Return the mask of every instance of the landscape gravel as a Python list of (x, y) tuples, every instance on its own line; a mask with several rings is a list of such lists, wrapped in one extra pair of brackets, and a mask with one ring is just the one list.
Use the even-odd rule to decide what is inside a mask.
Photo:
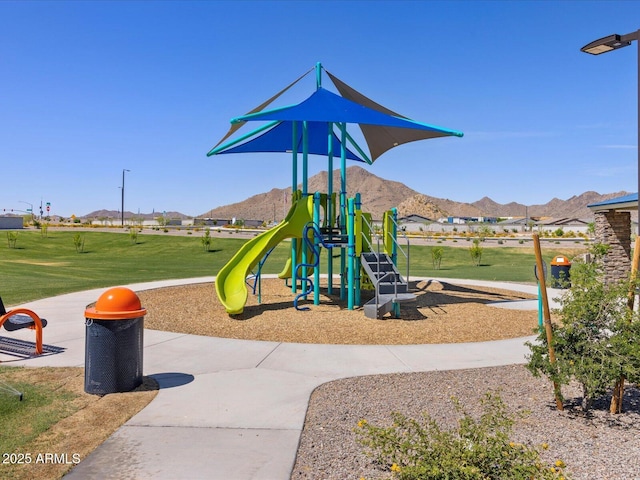
[[(551, 383), (543, 378), (535, 378), (522, 364), (500, 367), (358, 377), (335, 381), (318, 387), (311, 398), (294, 469), (291, 478), (295, 480), (310, 479), (339, 480), (364, 478), (368, 480), (392, 478), (389, 466), (376, 464), (356, 440), (355, 430), (359, 420), (366, 419), (369, 424), (390, 426), (392, 411), (419, 419), (424, 412), (444, 427), (454, 427), (460, 415), (453, 407), (451, 397), (456, 397), (472, 417), (480, 413), (480, 400), (486, 392), (498, 392), (516, 420), (512, 433), (512, 441), (536, 446), (550, 466), (558, 459), (564, 461), (573, 480), (640, 480), (640, 392), (636, 386), (627, 386), (623, 405), (624, 413), (617, 415), (608, 414), (609, 398), (603, 398), (596, 402), (593, 411), (585, 415), (580, 408), (580, 390), (575, 384), (563, 389), (566, 407), (564, 411), (557, 411)], [(544, 442), (550, 446), (546, 451), (541, 446)]]
[[(551, 383), (546, 378), (535, 378), (521, 364), (501, 367), (370, 376), (339, 380), (319, 386), (311, 397), (292, 476), (293, 480), (388, 479), (392, 475), (387, 466), (376, 465), (357, 442), (354, 431), (360, 418), (377, 425), (389, 425), (392, 411), (418, 418), (424, 411), (443, 426), (454, 426), (459, 416), (451, 401), (454, 396), (471, 415), (480, 413), (480, 400), (486, 392), (498, 392), (514, 416), (525, 414), (514, 424), (513, 441), (538, 446), (548, 443), (548, 450), (542, 450), (543, 458), (552, 464), (558, 458), (566, 463), (570, 477), (576, 480), (640, 480), (640, 392), (636, 385), (627, 385), (623, 404), (624, 414), (608, 414), (609, 398), (598, 399), (589, 415), (580, 410), (581, 392), (576, 384), (563, 388), (566, 410), (561, 412), (556, 410)], [(291, 293), (277, 279), (263, 282), (263, 302), (260, 306), (252, 296), (243, 315), (230, 317), (219, 303), (212, 283), (137, 292), (149, 313), (145, 319), (145, 328), (224, 337), (307, 343), (395, 344), (412, 343), (451, 343), (528, 336), (537, 325), (537, 312), (497, 309), (492, 303), (532, 298), (517, 292), (473, 287), (461, 287), (449, 283), (425, 282), (415, 285), (422, 293), (415, 308), (403, 311), (408, 320), (373, 320), (364, 318), (361, 310), (349, 311), (334, 298), (323, 297), (321, 305), (311, 307), (310, 312), (297, 312), (291, 305)]]

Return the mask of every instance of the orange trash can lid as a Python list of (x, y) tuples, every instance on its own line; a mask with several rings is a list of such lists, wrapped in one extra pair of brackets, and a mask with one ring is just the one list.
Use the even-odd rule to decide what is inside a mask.
[(131, 290), (125, 287), (114, 287), (104, 292), (97, 301), (94, 307), (90, 307), (85, 310), (85, 318), (104, 320), (123, 320), (137, 318), (146, 315), (146, 309), (141, 307), (141, 303), (139, 297)]
[(571, 264), (570, 260), (565, 256), (561, 255), (557, 255), (559, 256), (555, 256), (551, 262), (552, 267), (553, 266), (570, 266)]

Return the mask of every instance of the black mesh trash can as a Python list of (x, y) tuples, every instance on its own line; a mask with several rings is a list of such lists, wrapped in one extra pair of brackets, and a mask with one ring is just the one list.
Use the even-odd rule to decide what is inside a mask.
[(85, 346), (85, 392), (100, 395), (130, 391), (142, 384), (144, 316), (147, 311), (141, 307), (139, 297), (132, 291), (122, 287), (117, 287), (104, 292), (94, 306), (85, 310), (86, 325)]
[(562, 255), (557, 255), (551, 262), (551, 286), (558, 288), (566, 288), (570, 287), (570, 273), (571, 263), (568, 258)]

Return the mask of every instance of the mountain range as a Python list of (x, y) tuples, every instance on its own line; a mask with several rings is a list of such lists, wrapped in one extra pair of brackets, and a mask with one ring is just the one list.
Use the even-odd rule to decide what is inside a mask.
[[(360, 192), (364, 210), (371, 213), (374, 219), (380, 219), (384, 211), (396, 206), (400, 217), (414, 214), (435, 220), (447, 216), (474, 217), (484, 216), (489, 217), (530, 217), (571, 218), (591, 219), (594, 215), (586, 206), (593, 203), (628, 194), (624, 191), (605, 194), (589, 191), (565, 200), (555, 198), (544, 204), (526, 206), (515, 202), (500, 204), (487, 197), (472, 203), (459, 202), (452, 200), (433, 197), (418, 192), (399, 182), (383, 179), (358, 166), (352, 166), (347, 169), (348, 187), (348, 195), (353, 196), (356, 192)], [(281, 220), (286, 214), (290, 206), (290, 189), (275, 189), (252, 196), (243, 201), (215, 208), (202, 213), (199, 217), (220, 218), (262, 219), (266, 221)], [(308, 192), (327, 191), (327, 172), (321, 172), (308, 179)], [(335, 190), (340, 186), (339, 171), (335, 169), (333, 183)]]
[[(374, 219), (380, 219), (385, 210), (396, 207), (400, 217), (414, 214), (434, 220), (447, 216), (470, 217), (520, 217), (577, 218), (590, 220), (594, 216), (586, 205), (629, 194), (624, 191), (602, 194), (592, 191), (588, 191), (565, 200), (554, 198), (547, 203), (527, 206), (514, 202), (503, 204), (498, 203), (486, 196), (476, 202), (468, 203), (434, 197), (415, 191), (402, 183), (381, 178), (358, 166), (347, 167), (348, 189), (347, 193), (350, 197), (360, 192), (364, 210), (371, 213)], [(243, 201), (211, 209), (204, 212), (197, 217), (227, 219), (235, 218), (248, 220), (281, 221), (290, 208), (290, 189), (274, 188), (267, 192), (256, 194)], [(327, 171), (316, 174), (308, 179), (308, 192), (327, 191)], [(120, 218), (120, 212), (107, 210), (100, 210), (85, 215), (84, 218)], [(160, 212), (135, 214), (125, 211), (125, 218), (137, 217), (147, 220), (163, 216)], [(163, 213), (167, 219), (184, 219), (190, 216), (172, 211)], [(339, 170), (335, 170), (333, 179), (334, 191), (340, 186)]]

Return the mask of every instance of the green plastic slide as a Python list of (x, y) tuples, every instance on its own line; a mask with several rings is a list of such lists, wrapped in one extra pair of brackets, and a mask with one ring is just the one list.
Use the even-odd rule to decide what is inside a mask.
[(295, 202), (284, 220), (275, 227), (246, 242), (224, 267), (217, 274), (215, 284), (217, 295), (229, 314), (233, 315), (242, 313), (247, 300), (248, 294), (246, 279), (252, 269), (269, 250), (287, 238), (302, 238), (305, 225), (313, 220), (313, 196), (309, 196)]

